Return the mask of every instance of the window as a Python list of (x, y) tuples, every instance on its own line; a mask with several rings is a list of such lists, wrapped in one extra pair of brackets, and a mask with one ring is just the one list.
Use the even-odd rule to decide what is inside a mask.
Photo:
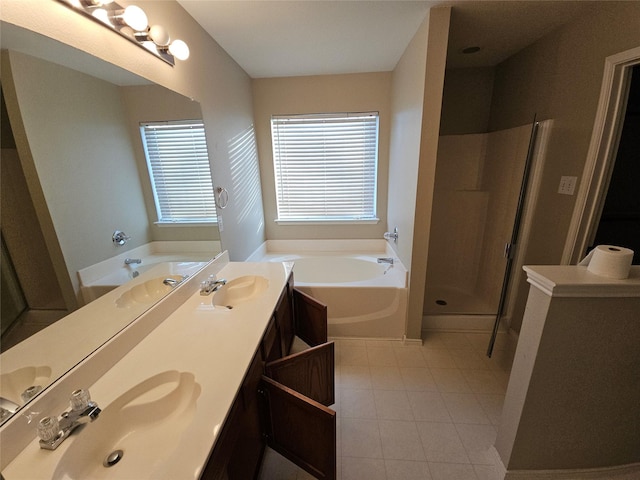
[(212, 223), (217, 221), (210, 168), (203, 122), (199, 120), (188, 121), (147, 123), (141, 124), (141, 134), (151, 180), (158, 219), (158, 223)]
[(376, 221), (376, 195), (378, 140), (378, 112), (361, 113), (272, 116), (271, 123), (278, 217), (277, 221), (308, 222), (321, 221)]

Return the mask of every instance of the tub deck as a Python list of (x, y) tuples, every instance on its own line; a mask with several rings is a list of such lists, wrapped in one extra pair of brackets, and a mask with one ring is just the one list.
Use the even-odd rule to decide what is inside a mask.
[[(330, 241), (301, 240), (297, 241), (268, 241), (248, 260), (277, 262), (292, 261), (296, 287), (328, 306), (328, 334), (333, 337), (381, 338), (400, 339), (404, 337), (408, 302), (407, 271), (385, 240), (370, 240)], [(377, 258), (394, 258), (394, 264), (378, 263)]]

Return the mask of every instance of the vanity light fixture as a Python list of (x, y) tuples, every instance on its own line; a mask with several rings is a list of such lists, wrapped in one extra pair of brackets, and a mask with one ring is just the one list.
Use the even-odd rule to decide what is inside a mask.
[(154, 49), (163, 54), (171, 55), (179, 60), (188, 60), (190, 52), (187, 44), (183, 41), (179, 39), (171, 40), (170, 36), (166, 29), (160, 25), (153, 25), (143, 32), (136, 32), (135, 35), (136, 40), (150, 49)]
[(155, 24), (150, 26), (147, 16), (143, 9), (135, 5), (130, 5), (125, 8), (121, 6), (113, 0), (57, 0), (75, 11), (109, 28), (173, 66), (175, 65), (175, 59), (184, 60), (189, 59), (189, 48), (185, 42), (177, 39), (172, 41), (168, 31), (161, 25)]
[(168, 51), (176, 58), (183, 61), (189, 59), (190, 52), (187, 44), (181, 40), (177, 39), (171, 43), (168, 47)]
[(123, 9), (115, 11), (111, 17), (113, 24), (125, 25), (130, 27), (135, 31), (146, 31), (149, 25), (147, 16), (141, 8), (135, 5), (131, 5)]

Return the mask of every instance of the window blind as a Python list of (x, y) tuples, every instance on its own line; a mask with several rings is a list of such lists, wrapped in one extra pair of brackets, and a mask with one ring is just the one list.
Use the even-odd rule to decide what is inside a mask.
[(378, 112), (361, 113), (278, 116), (272, 116), (271, 120), (278, 217), (278, 221), (341, 221), (374, 220), (376, 216), (376, 198), (378, 139)]
[(208, 223), (217, 221), (211, 175), (203, 122), (201, 120), (190, 121), (151, 123), (141, 124), (141, 133), (151, 179), (159, 223)]

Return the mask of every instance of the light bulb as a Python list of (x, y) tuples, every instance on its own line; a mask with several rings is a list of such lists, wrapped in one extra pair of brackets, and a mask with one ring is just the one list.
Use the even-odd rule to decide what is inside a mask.
[(190, 53), (189, 49), (187, 45), (184, 41), (177, 39), (172, 42), (169, 46), (169, 52), (175, 57), (180, 60), (188, 60)]
[(94, 17), (106, 24), (110, 26), (110, 21), (109, 14), (106, 9), (100, 8), (96, 8), (98, 9), (93, 10), (92, 15)]
[(141, 8), (134, 5), (129, 5), (131, 6), (126, 7), (122, 16), (122, 18), (125, 23), (136, 31), (143, 31), (147, 29), (148, 25), (148, 21), (147, 17), (145, 13)]
[(160, 46), (165, 47), (169, 45), (171, 40), (168, 32), (163, 26), (159, 25), (152, 25), (149, 29), (148, 36), (156, 45)]

